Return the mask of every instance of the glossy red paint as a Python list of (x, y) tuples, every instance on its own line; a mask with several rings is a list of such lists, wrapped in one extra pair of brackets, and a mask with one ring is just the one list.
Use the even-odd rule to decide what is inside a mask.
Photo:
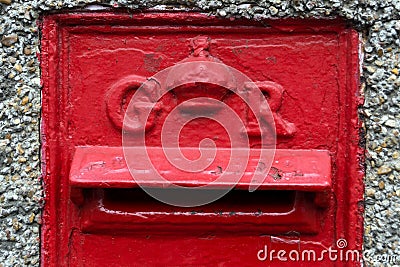
[[(259, 260), (256, 254), (267, 246), (269, 250), (322, 250), (334, 245), (339, 238), (347, 239), (347, 248), (361, 251), (362, 239), (362, 150), (359, 146), (357, 107), (361, 99), (358, 93), (358, 34), (340, 21), (231, 21), (190, 13), (147, 13), (129, 14), (103, 13), (71, 13), (45, 16), (42, 23), (42, 46), (41, 57), (43, 92), (42, 108), (43, 166), (46, 202), (43, 214), (42, 241), (42, 266), (55, 266), (282, 266), (286, 264), (276, 259)], [(247, 184), (246, 180), (221, 200), (209, 205), (194, 209), (168, 207), (153, 200), (135, 187), (124, 165), (107, 164), (121, 155), (121, 120), (126, 101), (145, 78), (188, 57), (190, 40), (199, 35), (207, 35), (212, 40), (209, 49), (213, 56), (244, 73), (263, 88), (273, 111), (278, 136), (275, 168), (282, 171), (270, 175), (259, 192), (251, 193), (241, 190)], [(230, 146), (224, 130), (215, 123), (199, 119), (183, 129), (180, 141), (183, 147), (195, 147), (202, 138), (213, 137), (221, 150)], [(187, 97), (184, 88), (162, 99), (162, 107), (145, 128), (149, 130), (145, 140), (150, 146), (159, 147), (160, 124), (181, 98)], [(360, 266), (359, 262), (333, 262), (326, 258), (321, 262), (306, 261), (286, 262), (287, 266)], [(285, 170), (279, 163), (284, 155), (306, 175), (300, 179), (294, 179), (290, 170)], [(209, 172), (199, 178), (170, 176), (183, 184), (200, 184), (210, 178)], [(224, 102), (232, 106), (243, 116), (243, 110), (238, 99), (233, 96), (224, 98)], [(86, 165), (95, 162), (105, 162), (100, 168), (86, 172)], [(257, 133), (249, 139), (252, 147), (258, 148)], [(290, 179), (286, 184), (284, 179), (272, 179), (276, 174)], [(214, 97), (223, 97), (225, 93), (219, 90)], [(162, 158), (154, 147), (155, 158)], [(252, 133), (250, 119), (248, 133)], [(250, 161), (248, 168), (254, 168)]]
[[(331, 191), (331, 160), (328, 151), (312, 150), (281, 150), (276, 151), (273, 165), (266, 178), (260, 186), (263, 190), (293, 190), (315, 192)], [(70, 185), (74, 187), (87, 188), (128, 188), (137, 187), (136, 182), (140, 178), (133, 179), (123, 158), (122, 147), (110, 147), (92, 146), (90, 147), (77, 147), (74, 155), (70, 173)], [(184, 186), (201, 186), (206, 185), (215, 180), (220, 169), (225, 170), (228, 163), (224, 159), (230, 158), (230, 148), (219, 148), (214, 161), (207, 168), (200, 172), (189, 174), (181, 170), (174, 168), (160, 147), (147, 147), (147, 153), (154, 163), (155, 168), (170, 182)], [(257, 171), (259, 167), (260, 150), (252, 149), (248, 160), (243, 153), (243, 160), (238, 161), (248, 163), (244, 174), (237, 184), (236, 188), (247, 189), (251, 182), (251, 174)], [(168, 183), (161, 183), (150, 176), (138, 184), (148, 183), (153, 186), (163, 188), (168, 187)], [(179, 150), (186, 155), (194, 155), (198, 153), (198, 148), (184, 147)], [(144, 162), (140, 163), (143, 159), (137, 157), (138, 165), (146, 166)], [(224, 183), (216, 183), (215, 188), (225, 187)]]

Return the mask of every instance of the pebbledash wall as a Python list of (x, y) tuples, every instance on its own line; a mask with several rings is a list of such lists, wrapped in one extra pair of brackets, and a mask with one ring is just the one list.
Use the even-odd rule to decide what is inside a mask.
[[(40, 68), (39, 64), (40, 42), (39, 24), (41, 15), (53, 12), (69, 12), (79, 10), (96, 11), (108, 8), (130, 12), (138, 11), (150, 8), (157, 10), (192, 10), (223, 17), (256, 19), (271, 18), (324, 18), (343, 17), (361, 33), (362, 45), (360, 49), (362, 65), (361, 90), (365, 97), (365, 102), (358, 112), (364, 123), (361, 133), (365, 138), (366, 154), (365, 201), (361, 205), (365, 204), (365, 229), (364, 250), (366, 266), (400, 266), (400, 57), (400, 0), (360, 0), (348, 1), (332, 0), (328, 1), (316, 0), (307, 1), (299, 0), (261, 0), (257, 1), (247, 0), (200, 1), (184, 0), (135, 1), (123, 0), (116, 1), (86, 0), (0, 0), (0, 186), (0, 266), (38, 266), (40, 262), (40, 239), (41, 207), (45, 204), (41, 181), (40, 134)], [(381, 256), (397, 258), (397, 262), (390, 262)]]

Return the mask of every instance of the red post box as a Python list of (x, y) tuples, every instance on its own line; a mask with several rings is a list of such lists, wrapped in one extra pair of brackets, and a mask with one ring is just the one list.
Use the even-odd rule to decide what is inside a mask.
[[(43, 164), (46, 200), (42, 233), (42, 262), (44, 266), (265, 266), (360, 266), (362, 237), (362, 186), (361, 149), (359, 145), (357, 108), (360, 102), (358, 91), (358, 35), (341, 20), (230, 21), (193, 13), (147, 13), (135, 14), (93, 13), (46, 15), (42, 25), (43, 128)], [(230, 106), (244, 123), (244, 127), (237, 129), (237, 139), (244, 135), (248, 138), (249, 152), (242, 174), (236, 184), (216, 183), (216, 191), (230, 185), (233, 189), (217, 201), (198, 207), (169, 206), (154, 199), (138, 187), (142, 181), (146, 187), (173, 194), (173, 189), (151, 177), (152, 173), (145, 168), (137, 170), (137, 177), (133, 177), (122, 146), (123, 129), (137, 135), (143, 130), (148, 155), (156, 169), (174, 183), (190, 187), (203, 186), (225, 170), (232, 151), (229, 136), (217, 122), (202, 118), (190, 121), (180, 132), (179, 143), (183, 154), (196, 155), (200, 141), (207, 137), (216, 144), (217, 159), (201, 172), (190, 174), (175, 169), (165, 156), (160, 137), (163, 124), (177, 106), (179, 116), (214, 108), (213, 101), (186, 101), (201, 95)], [(157, 73), (180, 62), (192, 62), (202, 60), (222, 63), (243, 73), (262, 91), (262, 99), (250, 99), (251, 105), (260, 106), (262, 101), (267, 100), (276, 135), (276, 149), (269, 169), (255, 192), (248, 191), (253, 173), (262, 171), (260, 157), (260, 135), (255, 117), (235, 93), (217, 86), (190, 84), (178, 87), (160, 97), (160, 89), (155, 85), (147, 90), (141, 101), (129, 104), (133, 95)], [(124, 121), (124, 114), (133, 104), (135, 113), (132, 121)], [(215, 71), (229, 87), (231, 82), (221, 69)], [(138, 155), (134, 160), (137, 166), (147, 166), (142, 158)], [(151, 108), (148, 119), (142, 115)]]

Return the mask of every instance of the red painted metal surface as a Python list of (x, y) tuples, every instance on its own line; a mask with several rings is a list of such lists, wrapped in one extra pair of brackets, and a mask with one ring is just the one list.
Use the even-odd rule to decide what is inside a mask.
[(115, 192), (107, 191), (94, 191), (86, 203), (82, 206), (81, 221), (81, 229), (83, 233), (105, 233), (118, 235), (129, 234), (155, 233), (159, 235), (167, 235), (173, 232), (175, 236), (186, 236), (201, 235), (205, 233), (232, 234), (243, 234), (256, 235), (261, 233), (274, 235), (285, 234), (290, 231), (300, 234), (317, 234), (321, 230), (319, 224), (320, 220), (319, 207), (315, 202), (315, 195), (299, 191), (258, 192), (252, 195), (237, 191), (230, 192), (221, 199), (203, 207), (195, 208), (177, 208), (153, 200), (143, 192), (141, 194), (134, 190), (125, 191), (121, 190)]
[[(336, 240), (346, 238), (348, 249), (362, 250), (362, 171), (360, 163), (362, 150), (359, 146), (357, 107), (360, 102), (358, 94), (358, 35), (341, 21), (229, 21), (192, 13), (144, 13), (131, 15), (108, 13), (74, 13), (45, 16), (42, 25), (42, 47), (41, 56), (43, 91), (43, 164), (46, 201), (43, 216), (42, 239), (42, 266), (49, 266), (334, 266), (359, 266), (358, 262), (341, 262), (337, 260), (283, 262), (276, 259), (260, 260), (260, 251), (267, 246), (269, 250), (314, 250), (318, 253), (336, 244)], [(190, 40), (199, 35), (209, 36), (211, 41), (209, 49), (214, 57), (246, 74), (261, 87), (269, 101), (277, 127), (277, 162), (284, 155), (305, 173), (316, 175), (292, 179), (292, 172), (277, 163), (274, 168), (286, 170), (278, 174), (290, 180), (267, 178), (263, 189), (251, 194), (239, 187), (214, 203), (195, 209), (170, 207), (156, 202), (135, 187), (125, 167), (112, 167), (111, 170), (121, 170), (121, 175), (107, 175), (107, 170), (101, 163), (99, 169), (85, 172), (85, 166), (91, 162), (107, 162), (120, 155), (122, 116), (129, 98), (144, 79), (186, 58), (190, 52)], [(198, 119), (183, 129), (180, 144), (184, 147), (197, 147), (199, 141), (207, 137), (212, 138), (220, 149), (229, 147), (229, 138), (218, 124), (206, 120)], [(160, 147), (160, 124), (177, 103), (188, 97), (184, 88), (162, 98), (158, 110), (145, 126), (148, 131), (146, 141), (151, 147)], [(243, 109), (235, 96), (224, 98), (225, 92), (215, 90), (214, 97), (219, 98), (243, 115)], [(250, 118), (247, 129), (253, 153), (260, 144)], [(204, 174), (198, 179), (177, 177), (183, 184), (210, 179), (209, 174)]]
[[(130, 188), (135, 187), (136, 183), (165, 188), (169, 184), (151, 179), (154, 174), (148, 173), (142, 182), (139, 177), (133, 180), (124, 159), (122, 147), (77, 147), (71, 164), (70, 185), (75, 187), (90, 188)], [(331, 160), (328, 151), (310, 150), (276, 150), (273, 165), (266, 178), (259, 188), (266, 190), (292, 190), (318, 192), (331, 190)], [(230, 148), (218, 148), (218, 153), (212, 164), (201, 172), (188, 174), (187, 172), (174, 168), (160, 147), (148, 147), (147, 152), (157, 170), (171, 183), (186, 186), (201, 186), (206, 185), (215, 180), (218, 172), (225, 170), (230, 154)], [(252, 149), (250, 153), (250, 158), (246, 159), (247, 154), (243, 153), (243, 159), (237, 161), (247, 165), (245, 172), (235, 188), (245, 189), (249, 187), (253, 173), (258, 171), (260, 165), (259, 160), (260, 150)], [(198, 154), (198, 148), (180, 148), (185, 155)], [(145, 160), (137, 156), (138, 166), (146, 166)], [(226, 186), (222, 183), (216, 183), (216, 188)], [(137, 168), (138, 173), (145, 171)]]

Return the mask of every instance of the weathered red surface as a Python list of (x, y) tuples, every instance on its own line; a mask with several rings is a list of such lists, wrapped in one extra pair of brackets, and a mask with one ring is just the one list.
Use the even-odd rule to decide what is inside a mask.
[[(70, 173), (70, 185), (75, 187), (88, 188), (129, 188), (136, 187), (138, 182), (141, 186), (145, 183), (158, 187), (167, 187), (169, 183), (163, 183), (151, 177), (151, 173), (145, 175), (141, 181), (141, 177), (132, 177), (125, 162), (122, 147), (109, 147), (93, 146), (91, 147), (77, 147), (74, 155)], [(266, 178), (260, 186), (260, 189), (269, 190), (292, 190), (318, 192), (331, 190), (331, 160), (328, 151), (308, 150), (276, 150), (272, 169), (266, 174)], [(203, 171), (189, 174), (174, 167), (166, 157), (162, 148), (158, 147), (148, 147), (147, 152), (155, 167), (166, 180), (174, 184), (185, 186), (201, 186), (206, 185), (215, 180), (218, 175), (219, 169), (225, 170), (228, 163), (223, 159), (230, 159), (230, 148), (218, 148), (214, 161)], [(259, 170), (260, 150), (251, 149), (249, 160), (243, 152), (243, 159), (236, 160), (246, 165), (244, 174), (237, 183), (236, 188), (247, 189), (251, 182), (252, 174)], [(193, 155), (198, 153), (198, 148), (180, 148), (185, 155)], [(146, 166), (145, 160), (138, 156), (135, 160), (138, 166)], [(224, 183), (216, 183), (216, 187), (224, 187)], [(137, 168), (137, 173), (142, 173), (146, 170)], [(230, 181), (229, 177), (224, 181)]]
[[(348, 244), (346, 248), (361, 250), (362, 238), (362, 170), (360, 166), (361, 150), (359, 146), (357, 109), (360, 99), (358, 92), (358, 35), (339, 21), (272, 21), (256, 22), (223, 20), (192, 13), (120, 14), (109, 13), (75, 14), (51, 15), (44, 18), (41, 56), (43, 89), (43, 166), (46, 201), (43, 217), (42, 238), (42, 266), (49, 266), (264, 266), (281, 266), (286, 264), (276, 259), (260, 261), (256, 254), (267, 245), (269, 250), (298, 250), (313, 249), (320, 251), (336, 244), (338, 238), (345, 238)], [(301, 184), (280, 187), (281, 191), (260, 191), (254, 193), (238, 190), (211, 205), (196, 209), (174, 208), (155, 202), (136, 189), (116, 189), (115, 186), (126, 187), (126, 171), (107, 186), (95, 176), (74, 176), (82, 167), (81, 162), (72, 165), (82, 146), (121, 147), (121, 120), (126, 101), (133, 92), (126, 89), (126, 81), (133, 90), (141, 80), (186, 58), (189, 53), (189, 40), (201, 34), (211, 37), (210, 50), (213, 56), (244, 73), (254, 81), (266, 84), (273, 82), (280, 85), (273, 90), (266, 86), (266, 94), (276, 100), (271, 102), (278, 134), (277, 148), (284, 150), (328, 150), (332, 163), (331, 174), (325, 174), (329, 165), (327, 154), (317, 160), (326, 178), (313, 180), (315, 184), (332, 190), (328, 197), (300, 190)], [(219, 147), (229, 147), (229, 140), (221, 127), (210, 121), (199, 119), (185, 127), (180, 138), (181, 146), (197, 146), (199, 141), (207, 137), (213, 138)], [(163, 110), (152, 120), (146, 140), (149, 145), (158, 147), (161, 122), (185, 94), (184, 90), (163, 98)], [(287, 262), (287, 266), (359, 266), (357, 262), (347, 263), (327, 259), (323, 261)], [(241, 111), (237, 98), (231, 96), (223, 101)], [(249, 139), (252, 147), (259, 147), (256, 136)], [(76, 186), (89, 187), (82, 191)]]

